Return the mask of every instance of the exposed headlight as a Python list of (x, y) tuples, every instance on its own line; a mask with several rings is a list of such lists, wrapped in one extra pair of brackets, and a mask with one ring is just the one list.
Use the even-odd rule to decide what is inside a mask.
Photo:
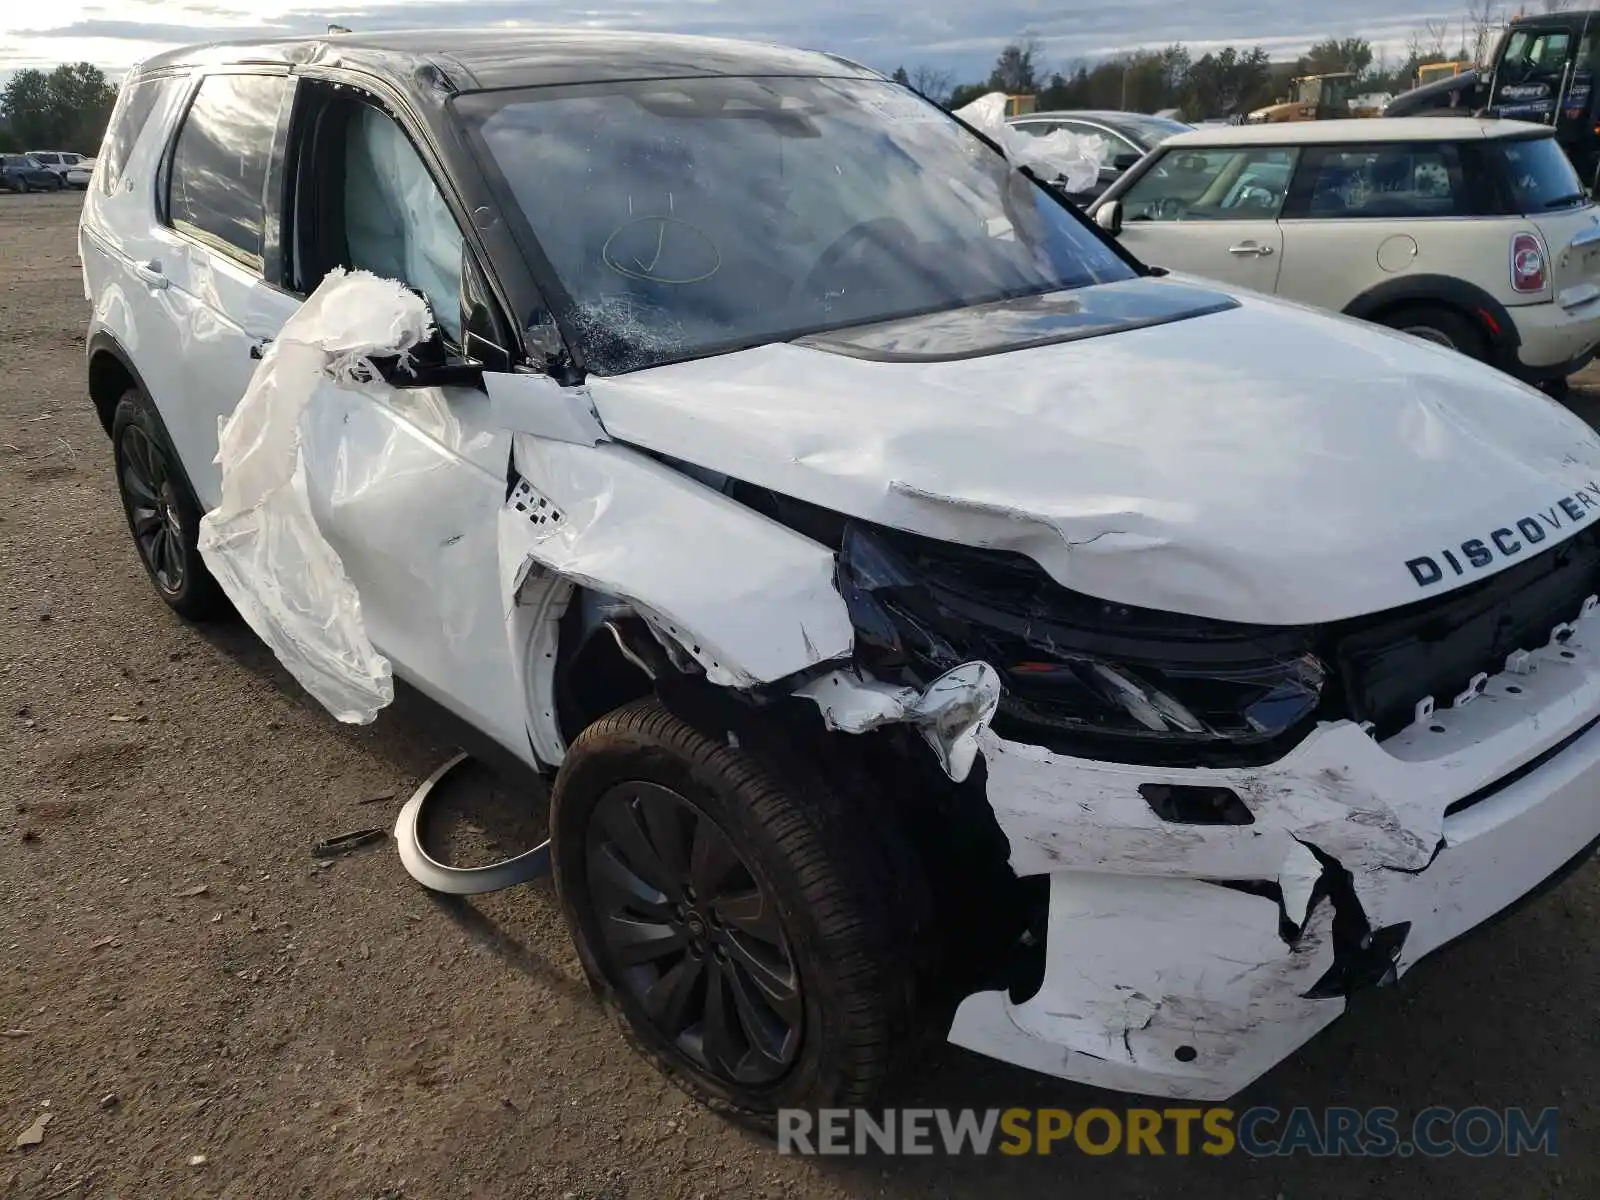
[(858, 652), (865, 666), (880, 678), (920, 686), (960, 663), (982, 658), (1000, 672), (1005, 690), (995, 728), (1006, 735), (1076, 753), (1096, 753), (1096, 740), (1117, 743), (1099, 750), (1122, 757), (1168, 759), (1203, 746), (1265, 749), (1307, 722), (1320, 703), (1325, 671), (1306, 630), (1208, 620), (1115, 604), (1070, 592), (1022, 554), (965, 547), (853, 523), (845, 531), (838, 561), (838, 583), (858, 632)]

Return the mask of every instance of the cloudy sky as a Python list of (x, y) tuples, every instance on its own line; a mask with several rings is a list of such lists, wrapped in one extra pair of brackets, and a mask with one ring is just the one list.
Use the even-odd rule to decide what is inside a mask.
[(1275, 57), (1289, 56), (1325, 35), (1361, 35), (1399, 54), (1409, 35), (1430, 20), (1448, 20), (1458, 30), (1466, 0), (1341, 0), (1340, 4), (1272, 3), (1268, 0), (1123, 0), (1118, 4), (1063, 0), (805, 0), (446, 0), (331, 0), (325, 7), (292, 0), (0, 0), (0, 72), (86, 59), (113, 71), (161, 48), (192, 41), (319, 32), (331, 21), (362, 30), (418, 26), (553, 23), (744, 36), (832, 50), (882, 69), (923, 63), (954, 69), (962, 79), (982, 76), (1002, 43), (1029, 29), (1042, 39), (1051, 66), (1132, 48), (1181, 41), (1194, 46), (1233, 43), (1263, 44)]

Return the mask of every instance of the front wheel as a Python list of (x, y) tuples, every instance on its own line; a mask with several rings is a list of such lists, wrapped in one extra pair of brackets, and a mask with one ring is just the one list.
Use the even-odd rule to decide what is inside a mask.
[(649, 698), (604, 716), (576, 739), (557, 778), (550, 807), (553, 863), (558, 896), (587, 976), (637, 1049), (692, 1095), (749, 1124), (771, 1130), (778, 1110), (867, 1104), (920, 1034), (916, 1020), (918, 917), (903, 873), (898, 880), (870, 819), (802, 770), (778, 770), (721, 736), (712, 738)]

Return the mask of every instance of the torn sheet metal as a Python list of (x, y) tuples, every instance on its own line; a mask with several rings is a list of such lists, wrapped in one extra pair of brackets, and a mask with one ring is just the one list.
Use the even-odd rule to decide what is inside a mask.
[(550, 574), (625, 601), (698, 662), (711, 682), (724, 686), (747, 687), (780, 679), (850, 653), (854, 633), (843, 601), (833, 586), (834, 557), (830, 550), (634, 450), (612, 443), (587, 445), (517, 433), (513, 439), (513, 462), (518, 479), (499, 515), (501, 584), (509, 613), (528, 581)]
[(360, 598), (337, 553), (323, 535), (310, 507), (301, 443), (301, 418), (319, 385), (330, 377), (338, 386), (359, 386), (376, 377), (371, 358), (405, 353), (429, 335), (431, 323), (425, 302), (400, 284), (365, 273), (332, 271), (269, 344), (235, 412), (220, 425), (217, 459), (222, 475), (221, 503), (202, 518), (198, 543), (207, 566), (243, 617), (302, 686), (341, 721), (366, 724), (394, 697), (390, 662), (372, 646), (362, 622)]
[[(1165, 1096), (1221, 1100), (1243, 1087), (1339, 1014), (1350, 979), (1397, 975), (1526, 894), (1600, 839), (1600, 730), (1591, 726), (1600, 705), (1600, 612), (1591, 609), (1569, 626), (1564, 640), (1514, 656), (1515, 668), (1490, 677), (1453, 705), (1420, 709), (1416, 724), (1380, 744), (1349, 721), (1322, 725), (1282, 760), (1263, 767), (1175, 769), (1094, 762), (981, 734), (988, 797), (1019, 874), (1048, 874), (1052, 896), (1043, 984), (1033, 997), (1016, 1005), (1002, 991), (971, 995), (959, 1009), (949, 1038), (971, 1049), (1083, 1082)], [(1156, 815), (1138, 789), (1146, 783), (1230, 788), (1252, 812), (1249, 825), (1188, 824)], [(1353, 928), (1342, 944), (1330, 939), (1334, 910)]]
[(979, 750), (979, 734), (988, 727), (998, 709), (1002, 689), (999, 674), (987, 663), (971, 662), (952, 669), (931, 682), (924, 690), (893, 686), (863, 676), (855, 670), (838, 670), (815, 679), (794, 693), (817, 703), (828, 727), (844, 732), (860, 733), (889, 724), (910, 723), (921, 733), (949, 777), (958, 784), (968, 777)]
[[(1374, 327), (1251, 296), (1234, 307), (1101, 336), (966, 357), (902, 361), (810, 345), (779, 344), (587, 382), (599, 417), (612, 437), (844, 514), (954, 542), (1026, 553), (1061, 584), (1087, 595), (1160, 611), (1262, 624), (1305, 625), (1400, 607), (1482, 579), (1562, 541), (1600, 519), (1600, 437), (1579, 418), (1519, 382), (1469, 359)], [(1171, 277), (1074, 292), (1087, 303), (1116, 288), (1206, 290)], [(1424, 588), (1408, 563), (1428, 555), (1440, 566), (1440, 580)], [(1250, 346), (1249, 355), (1219, 357), (1218, 345)], [(1469, 568), (1465, 545), (1487, 566)]]
[(471, 868), (456, 867), (441, 863), (428, 854), (423, 842), (424, 814), (428, 803), (437, 795), (440, 784), (458, 768), (471, 761), (468, 755), (460, 754), (445, 762), (422, 783), (404, 805), (396, 820), (394, 836), (401, 863), (412, 878), (431, 890), (456, 896), (481, 895), (530, 882), (550, 873), (550, 840), (520, 854), (493, 864)]
[(1279, 907), (1269, 899), (1195, 880), (1157, 880), (1068, 871), (1051, 877), (1050, 914), (1043, 985), (1031, 999), (1014, 1005), (1002, 991), (978, 993), (961, 1002), (948, 1039), (979, 1053), (1092, 1085), (1158, 1096), (1219, 1100), (1228, 1098), (1309, 1039), (1344, 1012), (1343, 998), (1308, 999), (1304, 996), (1334, 964), (1332, 905), (1320, 903), (1292, 946), (1279, 935)]
[(499, 373), (484, 374), (484, 385), (490, 400), (492, 418), (498, 428), (582, 446), (593, 446), (609, 439), (594, 410), (592, 400), (585, 386), (565, 387), (548, 375), (533, 372)]
[(1276, 880), (1281, 892), (1284, 915), (1296, 928), (1304, 924), (1315, 889), (1325, 870), (1324, 865), (1308, 847), (1297, 841), (1290, 850)]
[(1092, 135), (1078, 135), (1064, 129), (1040, 136), (1027, 133), (1006, 121), (1007, 96), (1001, 92), (991, 92), (955, 111), (954, 115), (997, 143), (1016, 166), (1028, 168), (1042, 180), (1055, 182), (1068, 194), (1087, 192), (1098, 182), (1100, 170), (1109, 148), (1104, 138)]

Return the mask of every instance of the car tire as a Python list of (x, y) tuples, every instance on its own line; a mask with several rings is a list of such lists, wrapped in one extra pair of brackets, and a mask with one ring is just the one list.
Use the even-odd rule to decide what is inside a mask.
[(772, 1133), (778, 1109), (857, 1106), (869, 1103), (927, 1034), (919, 1003), (927, 942), (926, 882), (906, 874), (905, 842), (887, 845), (885, 829), (856, 802), (850, 805), (804, 763), (768, 760), (724, 731), (710, 736), (650, 697), (603, 716), (574, 740), (554, 785), (550, 815), (552, 860), (558, 898), (588, 980), (635, 1048), (688, 1093), (742, 1124)]
[(126, 391), (115, 409), (111, 431), (117, 486), (136, 551), (159, 596), (173, 611), (190, 620), (206, 620), (228, 615), (232, 606), (203, 561), (197, 543), (201, 510), (182, 473), (178, 457), (150, 401), (139, 388)]
[(1461, 313), (1439, 305), (1411, 305), (1385, 313), (1380, 322), (1387, 326), (1459, 352), (1480, 361), (1488, 361), (1489, 343), (1482, 330)]
[(1570, 377), (1558, 377), (1542, 381), (1539, 385), (1540, 389), (1548, 396), (1558, 401), (1564, 402), (1570, 397)]

